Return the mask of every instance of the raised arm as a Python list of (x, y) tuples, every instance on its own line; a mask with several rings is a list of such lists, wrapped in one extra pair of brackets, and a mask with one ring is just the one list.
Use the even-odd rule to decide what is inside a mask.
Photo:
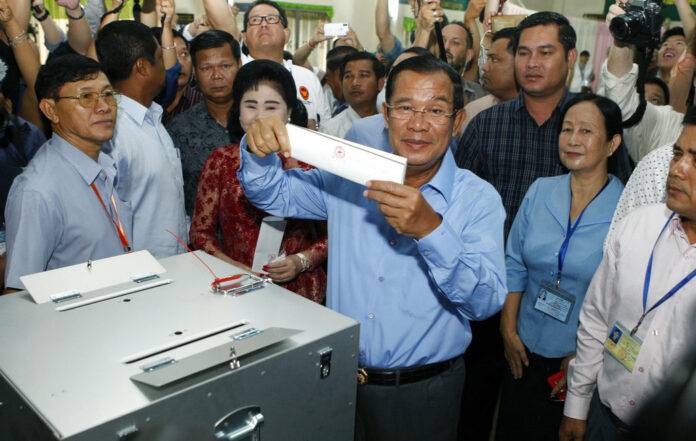
[(230, 33), (237, 38), (239, 37), (239, 32), (236, 23), (236, 18), (233, 13), (226, 0), (203, 0), (203, 4), (206, 12), (207, 17), (214, 29), (223, 30)]
[(295, 52), (293, 56), (293, 64), (301, 66), (304, 66), (312, 52), (316, 47), (320, 43), (330, 38), (324, 35), (324, 23), (322, 22), (316, 27), (314, 32), (307, 42), (300, 47)]
[(92, 35), (87, 21), (85, 17), (84, 9), (81, 5), (79, 0), (56, 0), (56, 4), (64, 7), (69, 20), (68, 33), (68, 41), (73, 50), (81, 54), (86, 54), (92, 40)]
[(465, 12), (464, 21), (467, 28), (471, 32), (473, 41), (473, 47), (472, 45), (473, 55), (472, 62), (464, 74), (464, 78), (471, 81), (477, 82), (479, 77), (479, 72), (478, 63), (480, 51), (480, 42), (481, 38), (476, 20), (480, 16), (481, 12), (486, 6), (486, 0), (471, 0), (469, 3)]
[(174, 16), (175, 6), (175, 0), (158, 0), (161, 12), (164, 17), (162, 28), (161, 43), (163, 54), (164, 68), (168, 69), (176, 65), (177, 61), (176, 53), (172, 28), (172, 21)]
[(688, 0), (674, 0), (674, 3), (678, 11), (684, 31), (687, 45), (693, 49), (694, 45), (694, 40), (696, 32), (696, 14), (693, 10)]
[(31, 7), (38, 8), (40, 12), (35, 13), (35, 17), (39, 22), (44, 34), (45, 44), (49, 51), (58, 46), (65, 38), (65, 34), (57, 25), (46, 9), (42, 0), (34, 0)]
[(388, 0), (378, 0), (375, 12), (375, 27), (380, 46), (382, 53), (387, 54), (395, 47), (395, 38), (390, 28), (390, 18), (388, 8)]

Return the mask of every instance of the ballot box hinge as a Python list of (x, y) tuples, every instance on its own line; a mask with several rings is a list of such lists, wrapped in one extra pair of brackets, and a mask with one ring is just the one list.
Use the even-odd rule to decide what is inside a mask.
[(162, 368), (176, 363), (176, 360), (170, 357), (165, 357), (167, 358), (160, 359), (148, 364), (141, 366), (141, 369), (145, 372), (152, 372)]

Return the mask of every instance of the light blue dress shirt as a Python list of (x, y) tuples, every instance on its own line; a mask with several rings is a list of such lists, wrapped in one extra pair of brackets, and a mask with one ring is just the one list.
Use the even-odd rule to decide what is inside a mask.
[(132, 213), (129, 205), (121, 201), (113, 185), (116, 172), (112, 159), (104, 153), (99, 154), (98, 163), (59, 136), (55, 134), (38, 151), (26, 168), (14, 181), (9, 194), (6, 210), (8, 257), (5, 279), (6, 287), (24, 289), (19, 277), (25, 275), (122, 254), (124, 250), (114, 225), (89, 184), (94, 183), (111, 215), (117, 219), (110, 200), (113, 192), (119, 216), (128, 240), (132, 241)]
[[(388, 132), (386, 128), (384, 117), (380, 109), (378, 114), (356, 120), (346, 134), (345, 139), (354, 142), (388, 152), (392, 152), (390, 144)], [(455, 136), (449, 144), (450, 150), (454, 155), (457, 148), (457, 141)]]
[(148, 108), (126, 96), (122, 96), (118, 106), (118, 116), (113, 138), (108, 144), (108, 152), (115, 162), (117, 170), (116, 188), (123, 199), (131, 203), (133, 211), (133, 250), (147, 250), (157, 259), (181, 253), (185, 250), (167, 229), (179, 236), (183, 242), (188, 242), (188, 234), (184, 204), (182, 167), (179, 153), (161, 122), (163, 108), (158, 104), (153, 102)]
[(507, 284), (510, 292), (523, 292), (517, 324), (518, 333), (522, 341), (531, 352), (549, 358), (565, 357), (575, 352), (579, 313), (589, 284), (602, 259), (604, 240), (623, 189), (620, 180), (611, 174), (609, 184), (587, 207), (576, 230), (570, 240), (564, 262), (560, 286), (562, 290), (574, 295), (576, 300), (567, 325), (535, 309), (534, 306), (541, 281), (546, 281), (555, 285), (558, 268), (558, 254), (566, 236), (571, 203), (570, 174), (537, 179), (528, 189), (509, 233), (506, 252)]
[(262, 210), (278, 216), (328, 220), (329, 241), (327, 306), (361, 322), (359, 365), (383, 368), (423, 365), (450, 359), (464, 352), (471, 341), (470, 320), (483, 320), (501, 309), (507, 294), (504, 279), (504, 253), (502, 228), (505, 216), (499, 196), (491, 186), (471, 173), (456, 167), (451, 152), (447, 152), (436, 175), (420, 189), (426, 200), (443, 219), (441, 225), (419, 241), (399, 234), (388, 224), (376, 203), (363, 197), (365, 187), (318, 169), (307, 171), (296, 169), (283, 171), (277, 154), (261, 158), (247, 152), (245, 137), (241, 145), (241, 164), (238, 175), (247, 198)]

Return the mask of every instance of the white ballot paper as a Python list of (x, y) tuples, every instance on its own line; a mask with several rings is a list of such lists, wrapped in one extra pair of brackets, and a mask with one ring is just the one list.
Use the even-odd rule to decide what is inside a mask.
[(268, 216), (263, 219), (260, 229), (254, 254), (252, 266), (252, 271), (259, 273), (263, 273), (262, 267), (276, 259), (280, 251), (281, 244), (287, 222), (283, 217)]
[(377, 180), (390, 181), (403, 184), (405, 176), (407, 163), (406, 158), (338, 138), (299, 127), (291, 124), (286, 125), (291, 145), (292, 157), (318, 168), (357, 183), (363, 185), (369, 180)]
[(139, 278), (151, 278), (166, 272), (165, 268), (146, 250), (140, 251), (88, 262), (29, 275), (21, 276), (20, 279), (35, 302), (40, 304), (51, 301), (64, 295), (68, 296), (72, 293), (81, 294), (133, 281)]

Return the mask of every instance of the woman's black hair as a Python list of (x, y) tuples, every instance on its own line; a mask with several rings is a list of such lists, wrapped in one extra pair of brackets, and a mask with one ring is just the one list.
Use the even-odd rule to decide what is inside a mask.
[(233, 103), (228, 115), (228, 131), (232, 142), (238, 142), (244, 134), (240, 121), (240, 109), (242, 97), (247, 91), (258, 88), (259, 84), (266, 83), (280, 94), (290, 111), (290, 122), (303, 127), (307, 127), (307, 113), (302, 102), (297, 99), (295, 83), (291, 74), (282, 64), (268, 60), (255, 60), (244, 65), (237, 73), (233, 86)]
[(625, 146), (623, 140), (623, 133), (622, 114), (618, 105), (613, 101), (605, 97), (590, 93), (591, 94), (579, 94), (569, 100), (562, 108), (560, 117), (559, 134), (566, 114), (572, 107), (583, 102), (592, 102), (602, 114), (606, 133), (606, 141), (610, 141), (616, 134), (622, 136), (622, 142), (615, 152), (609, 158), (607, 164), (608, 172), (617, 176), (618, 166), (618, 159), (624, 152)]

